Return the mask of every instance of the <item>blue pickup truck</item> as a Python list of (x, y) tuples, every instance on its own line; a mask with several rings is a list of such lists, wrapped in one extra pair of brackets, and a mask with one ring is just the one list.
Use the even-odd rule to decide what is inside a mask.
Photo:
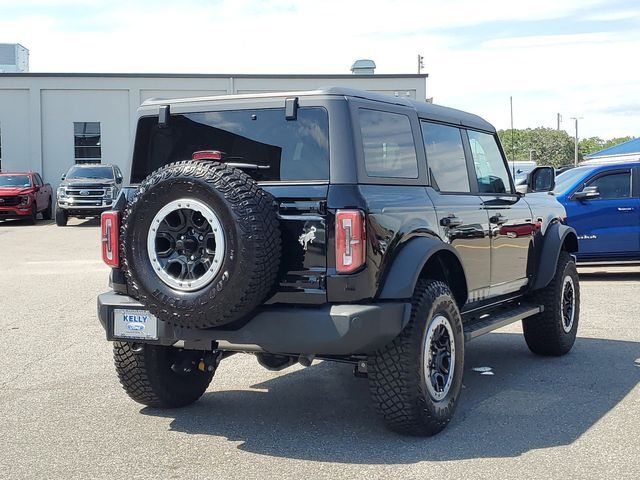
[(631, 162), (601, 165), (581, 166), (565, 171), (557, 177), (554, 191), (558, 200), (564, 205), (567, 213), (567, 223), (575, 229), (578, 235), (579, 244), (578, 261), (582, 263), (640, 263), (640, 162)]

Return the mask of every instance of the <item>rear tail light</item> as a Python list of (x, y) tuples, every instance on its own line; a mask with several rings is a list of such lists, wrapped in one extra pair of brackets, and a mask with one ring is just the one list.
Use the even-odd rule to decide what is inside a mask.
[(102, 255), (103, 261), (109, 266), (119, 268), (119, 211), (107, 211), (102, 213), (101, 218), (102, 250)]
[(336, 256), (336, 268), (338, 273), (350, 273), (356, 270), (364, 264), (366, 251), (365, 218), (363, 212), (356, 210), (338, 210), (336, 214), (336, 238), (335, 242)]
[(197, 151), (192, 154), (192, 160), (222, 160), (222, 152), (213, 150), (204, 150), (202, 151)]

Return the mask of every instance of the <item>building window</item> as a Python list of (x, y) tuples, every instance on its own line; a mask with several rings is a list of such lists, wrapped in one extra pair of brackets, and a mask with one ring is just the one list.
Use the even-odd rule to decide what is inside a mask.
[(99, 122), (74, 122), (74, 139), (75, 163), (101, 163), (101, 130)]

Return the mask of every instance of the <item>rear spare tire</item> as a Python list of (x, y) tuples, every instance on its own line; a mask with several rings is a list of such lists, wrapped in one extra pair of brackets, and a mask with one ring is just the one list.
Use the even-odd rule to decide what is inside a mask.
[(168, 165), (154, 172), (142, 182), (135, 197), (125, 210), (122, 223), (121, 244), (124, 271), (133, 294), (154, 314), (163, 320), (182, 327), (205, 328), (228, 324), (248, 314), (265, 299), (274, 285), (280, 262), (280, 231), (272, 197), (258, 186), (252, 178), (238, 170), (217, 162), (185, 161)]

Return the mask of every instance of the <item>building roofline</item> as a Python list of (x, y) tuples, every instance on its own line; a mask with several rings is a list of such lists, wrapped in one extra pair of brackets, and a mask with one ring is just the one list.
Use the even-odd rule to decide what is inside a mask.
[(215, 74), (193, 73), (65, 73), (61, 72), (53, 73), (39, 72), (37, 73), (31, 72), (25, 73), (0, 73), (0, 78), (3, 77), (58, 78), (227, 78), (231, 77), (238, 78), (279, 78), (320, 79), (365, 78), (369, 79), (374, 78), (428, 78), (428, 74), (379, 74), (365, 75), (343, 74)]

